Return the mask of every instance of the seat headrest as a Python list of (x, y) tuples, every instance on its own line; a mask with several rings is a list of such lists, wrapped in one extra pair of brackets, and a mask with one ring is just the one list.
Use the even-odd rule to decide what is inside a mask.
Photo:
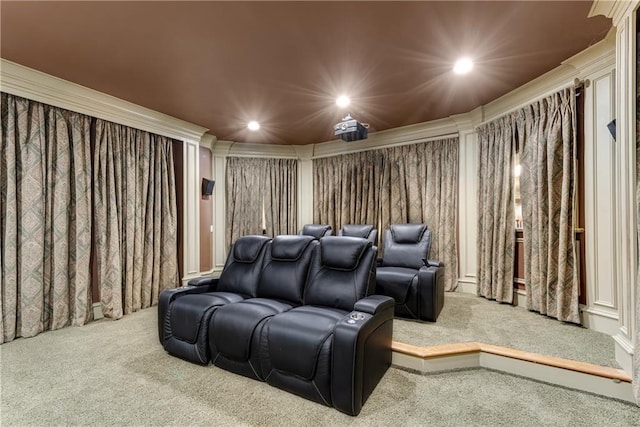
[(324, 237), (327, 232), (331, 230), (331, 226), (327, 225), (313, 224), (308, 224), (303, 226), (302, 232), (301, 234), (315, 237), (317, 239)]
[(233, 256), (235, 261), (243, 263), (252, 263), (256, 260), (265, 244), (271, 240), (271, 238), (266, 236), (253, 235), (251, 236), (244, 236), (237, 239), (233, 246)]
[(302, 255), (305, 250), (315, 239), (314, 237), (306, 235), (280, 235), (273, 238), (271, 245), (271, 258), (276, 260), (285, 261), (297, 261)]
[(320, 239), (321, 260), (323, 266), (333, 269), (350, 271), (356, 269), (362, 256), (367, 249), (372, 246), (371, 242), (363, 238), (353, 237), (339, 237), (329, 236)]
[(416, 243), (420, 241), (424, 233), (427, 229), (427, 224), (394, 224), (390, 226), (391, 232), (393, 236), (393, 240), (398, 243)]
[(343, 226), (342, 231), (343, 236), (367, 238), (373, 229), (373, 225), (359, 225), (349, 224)]

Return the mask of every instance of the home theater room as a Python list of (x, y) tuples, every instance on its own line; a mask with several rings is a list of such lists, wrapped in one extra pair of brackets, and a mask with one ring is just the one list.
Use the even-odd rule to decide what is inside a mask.
[(436, 426), (640, 426), (640, 237), (640, 0), (618, 1), (0, 1), (0, 426), (219, 426), (431, 425)]

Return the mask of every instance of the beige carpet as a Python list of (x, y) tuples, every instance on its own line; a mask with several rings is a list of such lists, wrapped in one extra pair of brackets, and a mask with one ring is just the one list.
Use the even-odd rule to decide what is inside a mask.
[(204, 367), (188, 363), (165, 353), (157, 341), (156, 309), (152, 308), (128, 316), (118, 321), (100, 321), (81, 327), (72, 327), (0, 345), (0, 425), (5, 426), (22, 426), (93, 425), (98, 426), (219, 425), (289, 426), (364, 425), (441, 426), (489, 425), (556, 425), (621, 426), (640, 425), (640, 408), (625, 403), (481, 369), (423, 376), (396, 369), (390, 369), (364, 407), (359, 417), (351, 417), (259, 382), (233, 374), (212, 366)]
[(419, 346), (427, 346), (476, 341), (531, 352), (586, 362), (616, 368), (620, 368), (615, 359), (615, 342), (609, 335), (584, 328), (575, 324), (564, 323), (522, 308), (487, 300), (470, 294), (454, 293), (446, 293), (444, 307), (436, 323), (422, 323), (396, 319), (394, 323), (394, 340)]

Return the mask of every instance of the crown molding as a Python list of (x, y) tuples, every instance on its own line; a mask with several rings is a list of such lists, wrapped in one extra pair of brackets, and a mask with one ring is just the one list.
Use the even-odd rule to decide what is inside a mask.
[(579, 82), (595, 72), (606, 68), (615, 66), (615, 33), (610, 31), (604, 39), (562, 62), (560, 66), (527, 83), (495, 100), (485, 105), (483, 109), (484, 114), (483, 123), (493, 120), (530, 103), (534, 100), (543, 98), (557, 91)]
[(299, 159), (304, 160), (310, 160), (313, 156), (314, 149), (314, 145), (313, 144), (309, 144), (307, 145), (299, 145), (293, 146), (296, 152)]
[(212, 151), (217, 139), (214, 135), (207, 133), (205, 133), (201, 138), (199, 144), (202, 147), (204, 147)]
[(315, 144), (313, 152), (313, 158), (329, 157), (337, 155), (406, 144), (416, 143), (436, 137), (450, 136), (457, 135), (458, 129), (455, 121), (450, 118), (446, 118), (428, 122), (395, 128), (369, 134), (368, 138), (363, 140), (352, 142), (345, 142), (341, 140), (336, 140)]
[(621, 20), (625, 17), (631, 14), (634, 9), (640, 4), (639, 0), (626, 1), (620, 0), (595, 0), (593, 3), (588, 16), (591, 17), (601, 15), (612, 19), (613, 25), (617, 27)]
[(0, 91), (91, 116), (169, 137), (182, 140), (199, 141), (203, 135), (208, 129), (103, 93), (50, 75), (22, 65), (0, 58)]
[(295, 146), (291, 145), (258, 144), (254, 143), (239, 143), (232, 141), (216, 141), (213, 147), (213, 151), (214, 155), (219, 156), (250, 157), (275, 158), (299, 158)]

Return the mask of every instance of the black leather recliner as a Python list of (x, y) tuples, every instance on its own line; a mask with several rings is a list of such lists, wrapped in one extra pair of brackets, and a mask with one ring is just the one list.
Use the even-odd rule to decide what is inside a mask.
[(217, 366), (255, 379), (264, 380), (260, 360), (260, 343), (264, 326), (269, 318), (277, 314), (282, 313), (302, 304), (303, 293), (309, 266), (314, 249), (320, 243), (311, 236), (277, 236), (268, 245), (263, 269), (259, 281), (256, 298), (247, 299), (236, 304), (231, 304), (217, 309), (211, 318), (209, 326), (209, 346), (213, 363)]
[(441, 311), (444, 304), (444, 268), (441, 262), (434, 260), (428, 260), (431, 243), (432, 233), (425, 224), (395, 224), (385, 231), (384, 250), (383, 257), (379, 261), (376, 276), (376, 294), (392, 296), (395, 301), (395, 316), (435, 322)]
[(366, 400), (391, 364), (391, 346), (393, 318), (393, 299), (371, 294), (375, 285), (375, 259), (377, 252), (367, 240), (359, 238), (324, 237), (315, 251), (311, 264), (304, 296), (304, 305), (273, 317), (267, 324), (263, 333), (263, 372), (268, 383), (306, 398), (330, 406), (352, 415), (357, 415)]
[(311, 224), (305, 224), (299, 234), (304, 235), (312, 236), (317, 239), (328, 236), (332, 236), (333, 232), (331, 225)]
[(375, 246), (377, 246), (377, 240), (378, 234), (377, 229), (375, 229), (373, 225), (349, 224), (345, 224), (338, 232), (338, 236), (357, 237), (365, 238), (371, 242)]
[(227, 304), (237, 302), (257, 296), (257, 286), (263, 266), (266, 249), (271, 239), (265, 236), (246, 236), (236, 240), (231, 249), (220, 278), (203, 278), (189, 282), (190, 286), (162, 291), (159, 299), (158, 316), (159, 338), (166, 351), (183, 359), (202, 364), (208, 364), (210, 360), (208, 341), (208, 327), (211, 317), (216, 309)]

